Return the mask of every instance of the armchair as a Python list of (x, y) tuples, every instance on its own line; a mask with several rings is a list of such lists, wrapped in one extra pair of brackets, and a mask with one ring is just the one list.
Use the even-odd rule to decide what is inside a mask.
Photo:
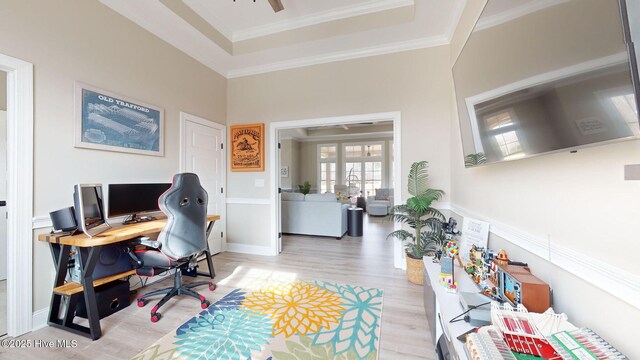
[(217, 286), (209, 281), (192, 282), (187, 284), (182, 283), (182, 269), (193, 269), (196, 265), (198, 256), (207, 249), (206, 229), (207, 217), (207, 192), (201, 187), (198, 176), (192, 173), (183, 173), (174, 175), (172, 185), (158, 200), (160, 208), (167, 216), (167, 223), (159, 235), (157, 241), (151, 241), (147, 238), (141, 238), (137, 240), (138, 244), (148, 246), (143, 250), (137, 250), (133, 253), (137, 269), (136, 273), (141, 276), (154, 276), (175, 268), (174, 283), (173, 287), (153, 291), (137, 297), (137, 303), (139, 307), (145, 306), (150, 296), (165, 295), (151, 310), (151, 322), (158, 322), (162, 316), (157, 310), (175, 295), (188, 295), (199, 300), (204, 310), (211, 304), (205, 298), (191, 288), (207, 284), (212, 292)]
[(372, 196), (367, 196), (367, 211), (369, 215), (378, 216), (384, 216), (388, 215), (389, 209), (394, 205), (393, 190), (392, 188), (381, 188), (375, 190), (376, 194)]
[(348, 186), (346, 185), (339, 184), (335, 184), (334, 187), (334, 193), (338, 194), (337, 193), (339, 192), (346, 195), (348, 191)]

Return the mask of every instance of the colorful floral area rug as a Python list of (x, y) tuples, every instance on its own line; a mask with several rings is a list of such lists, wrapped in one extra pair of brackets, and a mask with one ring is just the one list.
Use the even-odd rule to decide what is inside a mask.
[(243, 360), (346, 359), (377, 359), (378, 355), (383, 298), (383, 291), (379, 289), (317, 281), (296, 281), (292, 282), (270, 284), (254, 290), (235, 289), (205, 310), (133, 358), (137, 360), (166, 359), (234, 359)]

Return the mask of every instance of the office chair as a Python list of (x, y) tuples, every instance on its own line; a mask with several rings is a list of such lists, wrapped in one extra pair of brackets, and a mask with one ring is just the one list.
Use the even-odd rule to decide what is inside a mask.
[(160, 209), (167, 215), (167, 222), (156, 241), (151, 241), (147, 238), (139, 238), (135, 242), (146, 246), (152, 249), (137, 250), (133, 253), (138, 275), (148, 277), (157, 275), (175, 268), (174, 287), (153, 291), (137, 297), (137, 303), (139, 307), (145, 306), (149, 297), (166, 294), (151, 310), (151, 321), (155, 323), (160, 320), (161, 315), (157, 310), (175, 295), (187, 295), (200, 300), (202, 309), (206, 309), (210, 304), (204, 297), (191, 288), (207, 284), (212, 292), (217, 287), (213, 282), (207, 281), (192, 282), (187, 284), (182, 284), (182, 269), (191, 269), (196, 266), (197, 258), (207, 247), (206, 229), (207, 223), (207, 192), (201, 187), (198, 175), (191, 173), (183, 173), (174, 175), (172, 185), (158, 200)]

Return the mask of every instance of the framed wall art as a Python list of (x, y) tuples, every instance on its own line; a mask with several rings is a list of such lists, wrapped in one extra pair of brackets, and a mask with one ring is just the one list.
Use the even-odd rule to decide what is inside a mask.
[(264, 123), (257, 124), (235, 125), (230, 127), (231, 151), (231, 171), (264, 171), (264, 163), (265, 159), (264, 146)]
[(160, 156), (164, 155), (164, 124), (163, 109), (143, 102), (77, 82), (75, 86), (75, 147)]

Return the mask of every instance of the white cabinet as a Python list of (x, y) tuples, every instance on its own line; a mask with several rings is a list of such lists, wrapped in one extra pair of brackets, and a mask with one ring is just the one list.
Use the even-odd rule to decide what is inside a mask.
[[(464, 311), (457, 294), (448, 293), (443, 286), (439, 284), (440, 264), (434, 263), (430, 257), (424, 257), (425, 271), (424, 298), (424, 305), (432, 336), (435, 345), (445, 349), (440, 353), (448, 353), (451, 359), (468, 359), (465, 349), (465, 344), (457, 339), (458, 336), (474, 328), (465, 321), (461, 321), (450, 323), (449, 321)], [(473, 292), (479, 292), (478, 288), (460, 266), (455, 266), (455, 279), (458, 283), (458, 291)]]

